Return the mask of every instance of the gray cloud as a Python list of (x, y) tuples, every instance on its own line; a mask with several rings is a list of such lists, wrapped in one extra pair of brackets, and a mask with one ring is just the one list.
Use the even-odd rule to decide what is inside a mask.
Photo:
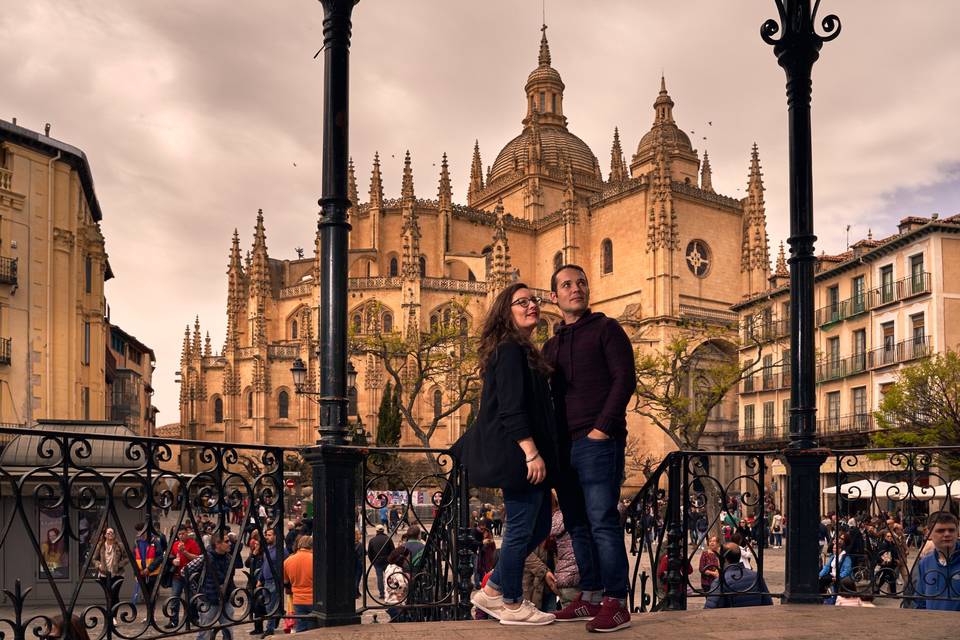
[[(198, 314), (219, 348), (224, 333), (225, 267), (233, 227), (249, 245), (256, 208), (265, 209), (269, 247), (274, 257), (292, 257), (294, 246), (312, 248), (320, 184), (322, 63), (312, 57), (321, 44), (322, 9), (315, 0), (169, 2), (9, 0), (0, 15), (4, 87), (0, 113), (38, 131), (51, 121), (53, 136), (83, 148), (90, 158), (102, 206), (107, 247), (117, 278), (107, 286), (114, 321), (155, 348), (159, 359), (155, 388), (162, 423), (178, 419), (175, 371), (184, 324)], [(552, 0), (547, 14), (553, 62), (566, 83), (565, 106), (572, 130), (593, 148), (606, 172), (613, 127), (618, 125), (628, 155), (652, 121), (652, 104), (662, 70), (676, 105), (675, 115), (701, 152), (709, 149), (718, 191), (739, 197), (745, 188), (750, 144), (760, 144), (772, 243), (787, 235), (786, 116), (782, 71), (758, 34), (760, 23), (776, 14), (772, 1), (655, 3), (626, 0), (588, 3)], [(852, 224), (854, 236), (889, 232), (902, 214), (957, 213), (960, 130), (955, 125), (960, 54), (950, 32), (956, 5), (949, 0), (907, 4), (825, 0), (822, 10), (840, 13), (844, 33), (825, 47), (814, 71), (815, 189), (821, 248), (843, 250), (843, 226)], [(355, 10), (352, 56), (352, 143), (361, 195), (365, 197), (373, 151), (382, 153), (387, 193), (398, 193), (403, 151), (412, 150), (417, 194), (435, 198), (440, 154), (449, 153), (456, 198), (463, 202), (473, 140), (479, 139), (485, 164), (519, 131), (525, 78), (536, 62), (540, 1), (363, 0)]]

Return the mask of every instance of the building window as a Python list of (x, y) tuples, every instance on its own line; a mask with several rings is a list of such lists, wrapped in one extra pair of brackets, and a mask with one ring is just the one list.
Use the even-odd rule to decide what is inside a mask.
[(112, 333), (111, 338), (111, 343), (112, 349), (116, 352), (122, 357), (124, 354), (124, 348), (125, 344), (122, 337), (116, 333)]
[(247, 418), (252, 419), (254, 415), (254, 411), (253, 406), (254, 405), (253, 398), (253, 391), (248, 392), (247, 399)]
[(85, 292), (88, 294), (92, 293), (92, 257), (88, 255), (85, 258)]
[(218, 424), (223, 423), (224, 420), (223, 415), (223, 399), (220, 397), (216, 397), (214, 401), (214, 422)]
[(473, 271), (468, 269), (468, 281), (472, 282), (476, 282), (476, 277)]
[(436, 389), (433, 394), (433, 409), (434, 419), (438, 419), (442, 412), (442, 393), (440, 389)]
[(298, 323), (295, 319), (291, 323), (291, 339), (297, 340), (298, 336)]
[(389, 276), (394, 277), (398, 276), (399, 271), (398, 264), (398, 260), (395, 256), (390, 258), (389, 265)]
[(555, 93), (551, 94), (551, 112), (556, 113), (557, 111), (557, 96)]
[(362, 332), (362, 315), (358, 313), (355, 313), (352, 318), (352, 329), (354, 333), (358, 334)]
[(459, 328), (461, 336), (466, 336), (468, 332), (468, 322), (467, 317), (461, 316), (459, 320)]
[(835, 286), (829, 287), (827, 291), (828, 295), (829, 321), (835, 321), (839, 319), (839, 303), (840, 299), (839, 292), (839, 288), (836, 284)]
[(772, 401), (768, 401), (763, 404), (763, 426), (765, 437), (772, 437), (775, 423), (775, 403)]
[(601, 272), (604, 274), (612, 273), (613, 269), (613, 252), (612, 241), (609, 239), (604, 239), (601, 243)]
[(419, 270), (421, 278), (425, 278), (427, 269), (426, 257), (421, 255), (419, 259)]
[(91, 325), (89, 321), (84, 323), (84, 341), (82, 358), (82, 364), (86, 365), (90, 365), (91, 345)]
[(789, 425), (790, 417), (790, 398), (782, 399), (781, 416), (781, 424), (785, 427), (785, 432), (789, 429), (786, 429)]
[(881, 285), (881, 303), (887, 303), (893, 301), (894, 294), (893, 290), (894, 286), (893, 265), (886, 265), (880, 269)]
[(911, 291), (913, 294), (922, 293), (924, 290), (924, 263), (923, 254), (910, 256)]
[(828, 377), (832, 378), (841, 375), (840, 368), (841, 361), (840, 354), (840, 342), (839, 337), (833, 337), (828, 339), (828, 367), (829, 373)]
[(855, 314), (861, 313), (866, 310), (865, 295), (865, 281), (864, 276), (860, 275), (852, 279), (852, 313)]
[(839, 426), (840, 412), (840, 391), (826, 393), (827, 399), (828, 426), (835, 429)]
[(852, 347), (853, 355), (852, 369), (855, 371), (863, 371), (866, 367), (866, 329), (853, 331), (853, 343)]
[(392, 313), (388, 312), (384, 312), (382, 319), (382, 329), (384, 333), (393, 333), (393, 320)]
[(855, 427), (858, 431), (866, 429), (869, 418), (867, 411), (867, 405), (866, 386), (852, 389), (852, 412), (854, 416)]
[(896, 348), (895, 335), (895, 326), (893, 321), (881, 324), (881, 328), (883, 341), (882, 364), (889, 364), (895, 362), (895, 352)]
[(755, 425), (755, 408), (753, 404), (744, 406), (744, 431), (748, 436), (754, 433)]
[(559, 251), (554, 254), (553, 261), (553, 270), (558, 271), (563, 264), (563, 253)]
[(359, 414), (358, 409), (358, 392), (356, 387), (350, 387), (347, 392), (348, 406), (348, 415), (356, 416)]
[(762, 371), (763, 389), (771, 389), (773, 385), (773, 358), (772, 354), (763, 355), (762, 366)]
[(82, 414), (84, 420), (90, 420), (90, 390), (88, 386), (83, 386), (81, 392)]
[(281, 419), (289, 419), (289, 395), (287, 391), (281, 390), (278, 395), (278, 417)]
[(539, 95), (539, 110), (541, 113), (545, 112), (545, 92), (540, 92)]
[(436, 331), (439, 327), (439, 317), (436, 313), (430, 316), (430, 327), (431, 331)]

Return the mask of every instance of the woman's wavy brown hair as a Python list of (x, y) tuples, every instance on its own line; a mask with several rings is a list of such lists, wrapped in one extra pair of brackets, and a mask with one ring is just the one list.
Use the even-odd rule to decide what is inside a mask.
[(503, 342), (512, 341), (523, 347), (526, 353), (529, 366), (545, 375), (549, 375), (552, 370), (540, 352), (531, 341), (529, 337), (518, 329), (512, 318), (512, 299), (517, 290), (530, 288), (524, 283), (518, 282), (505, 287), (495, 299), (485, 319), (479, 340), (478, 355), (481, 371), (485, 371), (490, 364), (497, 347)]

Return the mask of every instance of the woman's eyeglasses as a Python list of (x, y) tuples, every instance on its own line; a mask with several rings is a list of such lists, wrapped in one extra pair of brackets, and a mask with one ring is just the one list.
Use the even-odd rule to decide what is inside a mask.
[(512, 302), (511, 305), (512, 306), (518, 305), (525, 309), (528, 308), (531, 303), (536, 305), (538, 307), (542, 306), (543, 298), (539, 296), (532, 296), (528, 298), (521, 298)]

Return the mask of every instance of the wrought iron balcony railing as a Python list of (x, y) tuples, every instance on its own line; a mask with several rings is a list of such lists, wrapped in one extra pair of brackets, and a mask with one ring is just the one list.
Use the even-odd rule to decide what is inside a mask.
[(18, 263), (17, 258), (5, 257), (0, 257), (0, 283), (16, 285), (18, 282)]
[(816, 310), (816, 324), (821, 325), (828, 324), (857, 316), (869, 310), (869, 299), (865, 292), (862, 294), (839, 302), (835, 304), (825, 306)]
[(867, 432), (875, 430), (875, 423), (873, 415), (866, 412), (840, 416), (836, 416), (823, 418), (817, 421), (818, 427), (818, 433), (826, 435), (842, 433), (858, 433)]
[(12, 361), (12, 339), (0, 337), (0, 365), (10, 365)]
[(932, 355), (932, 344), (930, 336), (923, 336), (885, 345), (867, 353), (867, 366), (872, 369), (888, 366)]
[(780, 318), (781, 319), (765, 320), (761, 319), (760, 321), (749, 324), (741, 329), (741, 339), (744, 344), (748, 344), (753, 341), (768, 342), (788, 336), (790, 331), (790, 317)]
[(931, 292), (931, 274), (927, 272), (917, 274), (909, 276), (874, 289), (868, 292), (869, 301), (871, 308), (875, 308), (898, 302), (919, 295)]
[(857, 374), (867, 370), (868, 354), (864, 352), (842, 358), (830, 359), (818, 363), (817, 368), (817, 381), (822, 382)]

